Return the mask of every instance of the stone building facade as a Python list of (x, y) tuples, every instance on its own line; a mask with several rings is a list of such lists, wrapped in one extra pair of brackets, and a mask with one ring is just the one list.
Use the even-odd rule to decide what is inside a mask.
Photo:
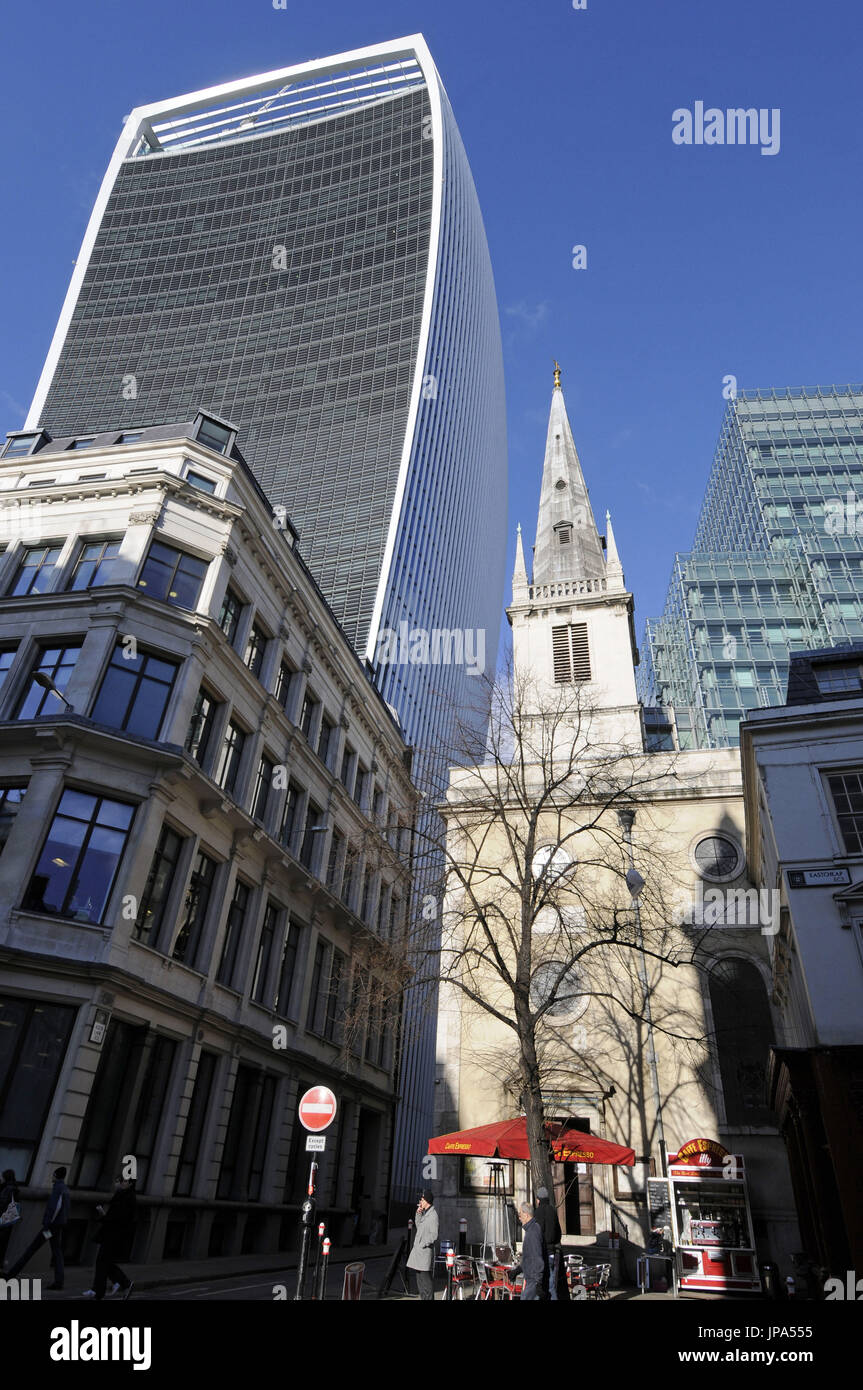
[(863, 644), (858, 643), (792, 653), (786, 705), (749, 711), (740, 733), (747, 803), (747, 853), (762, 886), (780, 897), (779, 930), (770, 940), (773, 999), (783, 1021), (783, 1041), (772, 1050), (769, 1074), (770, 1092), (789, 1157), (802, 1238), (801, 1247), (811, 1263), (844, 1284), (846, 1271), (863, 1267), (863, 1211), (858, 1158), (863, 1137)]
[(399, 1019), (376, 1002), (375, 980), (397, 969), (409, 895), (414, 796), (408, 750), (397, 722), (340, 629), (298, 553), (290, 518), (271, 508), (245, 464), (231, 424), (201, 413), (191, 422), (65, 439), (34, 432), (10, 436), (0, 462), (0, 676), (0, 986), (3, 1048), (0, 1063), (0, 1160), (23, 1182), (26, 1210), (19, 1241), (30, 1236), (54, 1165), (66, 1164), (74, 1197), (67, 1246), (71, 1260), (92, 1258), (93, 1208), (128, 1159), (137, 1173), (140, 1214), (134, 1258), (144, 1261), (291, 1247), (309, 1170), (296, 1102), (308, 1085), (327, 1084), (340, 1102), (320, 1166), (319, 1202), (336, 1241), (369, 1234), (388, 1207)]
[[(522, 936), (524, 885), (547, 880), (549, 864), (560, 881), (531, 925), (531, 1008), (540, 1008), (549, 978), (564, 992), (538, 1025), (537, 1044), (545, 1114), (635, 1150), (636, 1168), (552, 1165), (558, 1211), (567, 1244), (612, 1248), (631, 1276), (649, 1231), (646, 1179), (692, 1138), (707, 1137), (746, 1162), (759, 1258), (779, 1260), (785, 1274), (798, 1241), (787, 1159), (764, 1088), (770, 1043), (782, 1038), (782, 1019), (769, 1000), (771, 903), (760, 903), (747, 862), (742, 776), (736, 749), (680, 751), (671, 712), (643, 708), (636, 695), (633, 605), (610, 524), (599, 536), (557, 378), (552, 399), (531, 577), (519, 535), (509, 617), (513, 640), (513, 707), (521, 738), (494, 766), (452, 769), (447, 804), (451, 881), (445, 912), (456, 962), (474, 928), (475, 908), (497, 894), (498, 939), (483, 946), (485, 961), (499, 951), (513, 966)], [(512, 1118), (520, 1111), (516, 1034), (451, 980), (440, 989), (436, 1135)], [(470, 1241), (480, 1240), (486, 1203), (482, 1163), (437, 1158), (443, 1235), (456, 1236), (459, 1217), (467, 1217)], [(647, 961), (635, 949), (581, 949), (614, 921), (646, 933)], [(509, 1176), (514, 1206), (530, 1189), (528, 1165), (516, 1161)], [(496, 976), (484, 999), (506, 1015), (514, 1005)], [(638, 910), (624, 878), (633, 864), (645, 885)], [(546, 798), (533, 841), (527, 840), (530, 818), (541, 797)], [(474, 951), (472, 988), (486, 967)], [(560, 775), (559, 791), (548, 800), (549, 784)]]

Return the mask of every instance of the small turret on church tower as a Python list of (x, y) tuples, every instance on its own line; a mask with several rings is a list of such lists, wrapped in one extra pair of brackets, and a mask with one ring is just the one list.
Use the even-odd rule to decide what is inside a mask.
[(620, 745), (639, 752), (643, 746), (642, 725), (633, 669), (638, 660), (634, 631), (634, 602), (627, 589), (608, 512), (605, 540), (598, 533), (565, 406), (559, 368), (556, 364), (543, 470), (531, 579), (527, 576), (520, 525), (518, 529), (512, 603), (506, 612), (513, 630), (513, 658), (516, 675), (527, 676), (537, 701), (537, 713), (558, 708), (561, 693), (579, 686), (593, 711), (590, 742)]

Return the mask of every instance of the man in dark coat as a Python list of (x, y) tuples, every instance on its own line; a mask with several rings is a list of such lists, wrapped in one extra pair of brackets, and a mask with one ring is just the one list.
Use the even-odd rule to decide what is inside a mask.
[(22, 1254), (9, 1269), (7, 1278), (16, 1277), (46, 1240), (50, 1242), (55, 1282), (47, 1287), (53, 1290), (62, 1290), (64, 1286), (64, 1266), (63, 1241), (69, 1217), (70, 1201), (69, 1190), (65, 1182), (67, 1171), (66, 1167), (58, 1167), (53, 1174), (53, 1187), (44, 1211), (40, 1231)]
[(543, 1231), (548, 1253), (550, 1298), (555, 1302), (558, 1298), (558, 1278), (561, 1236), (561, 1228), (556, 1209), (551, 1205), (548, 1191), (544, 1186), (537, 1190), (537, 1202), (535, 1218)]
[(102, 1218), (98, 1237), (100, 1245), (95, 1267), (93, 1288), (86, 1291), (83, 1296), (100, 1300), (104, 1297), (108, 1278), (112, 1280), (112, 1293), (123, 1291), (125, 1299), (129, 1297), (133, 1284), (117, 1262), (120, 1258), (127, 1258), (131, 1249), (136, 1219), (136, 1195), (133, 1180), (119, 1178), (107, 1210), (98, 1205), (96, 1209)]
[(523, 1272), (524, 1282), (521, 1294), (522, 1301), (547, 1300), (549, 1283), (548, 1253), (544, 1235), (540, 1224), (535, 1218), (535, 1210), (530, 1202), (525, 1202), (520, 1205), (519, 1215), (523, 1230), (522, 1262), (511, 1271), (513, 1275)]

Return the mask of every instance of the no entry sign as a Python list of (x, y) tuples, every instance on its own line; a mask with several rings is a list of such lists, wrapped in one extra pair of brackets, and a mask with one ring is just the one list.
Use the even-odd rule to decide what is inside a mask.
[(335, 1118), (337, 1103), (333, 1092), (324, 1086), (317, 1086), (308, 1090), (300, 1100), (298, 1112), (299, 1120), (305, 1129), (312, 1132), (319, 1132), (325, 1130)]

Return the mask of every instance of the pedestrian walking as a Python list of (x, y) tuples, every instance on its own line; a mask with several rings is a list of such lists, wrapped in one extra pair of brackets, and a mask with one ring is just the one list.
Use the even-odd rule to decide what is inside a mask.
[(434, 1198), (430, 1189), (424, 1189), (420, 1196), (415, 1216), (415, 1235), (412, 1249), (407, 1261), (407, 1267), (415, 1272), (418, 1290), (421, 1300), (434, 1300), (433, 1273), (436, 1243), (438, 1238), (439, 1228), (438, 1216), (433, 1206)]
[(13, 1169), (8, 1169), (3, 1172), (0, 1187), (0, 1269), (5, 1269), (5, 1257), (13, 1228), (21, 1220), (20, 1195)]
[(53, 1187), (44, 1211), (40, 1231), (20, 1257), (14, 1263), (8, 1272), (7, 1278), (15, 1278), (48, 1239), (50, 1243), (54, 1281), (48, 1288), (52, 1290), (62, 1290), (64, 1286), (64, 1266), (63, 1243), (69, 1217), (70, 1195), (65, 1180), (68, 1170), (64, 1167), (58, 1167), (53, 1174)]
[(93, 1287), (83, 1293), (84, 1298), (104, 1299), (108, 1278), (112, 1281), (111, 1294), (123, 1292), (124, 1298), (128, 1298), (133, 1287), (133, 1283), (117, 1262), (130, 1256), (136, 1221), (136, 1194), (134, 1180), (121, 1178), (116, 1179), (115, 1189), (107, 1210), (101, 1205), (96, 1206), (96, 1211), (102, 1218), (96, 1239), (99, 1243), (99, 1252), (95, 1263)]
[(523, 1228), (522, 1262), (511, 1270), (512, 1276), (523, 1273), (524, 1279), (521, 1295), (521, 1301), (547, 1300), (549, 1284), (548, 1252), (542, 1228), (535, 1216), (535, 1209), (530, 1202), (524, 1201), (519, 1208), (519, 1218)]
[(548, 1252), (550, 1297), (552, 1301), (558, 1301), (559, 1291), (561, 1228), (556, 1209), (551, 1205), (548, 1189), (541, 1186), (537, 1191), (537, 1200), (535, 1218), (542, 1229)]

